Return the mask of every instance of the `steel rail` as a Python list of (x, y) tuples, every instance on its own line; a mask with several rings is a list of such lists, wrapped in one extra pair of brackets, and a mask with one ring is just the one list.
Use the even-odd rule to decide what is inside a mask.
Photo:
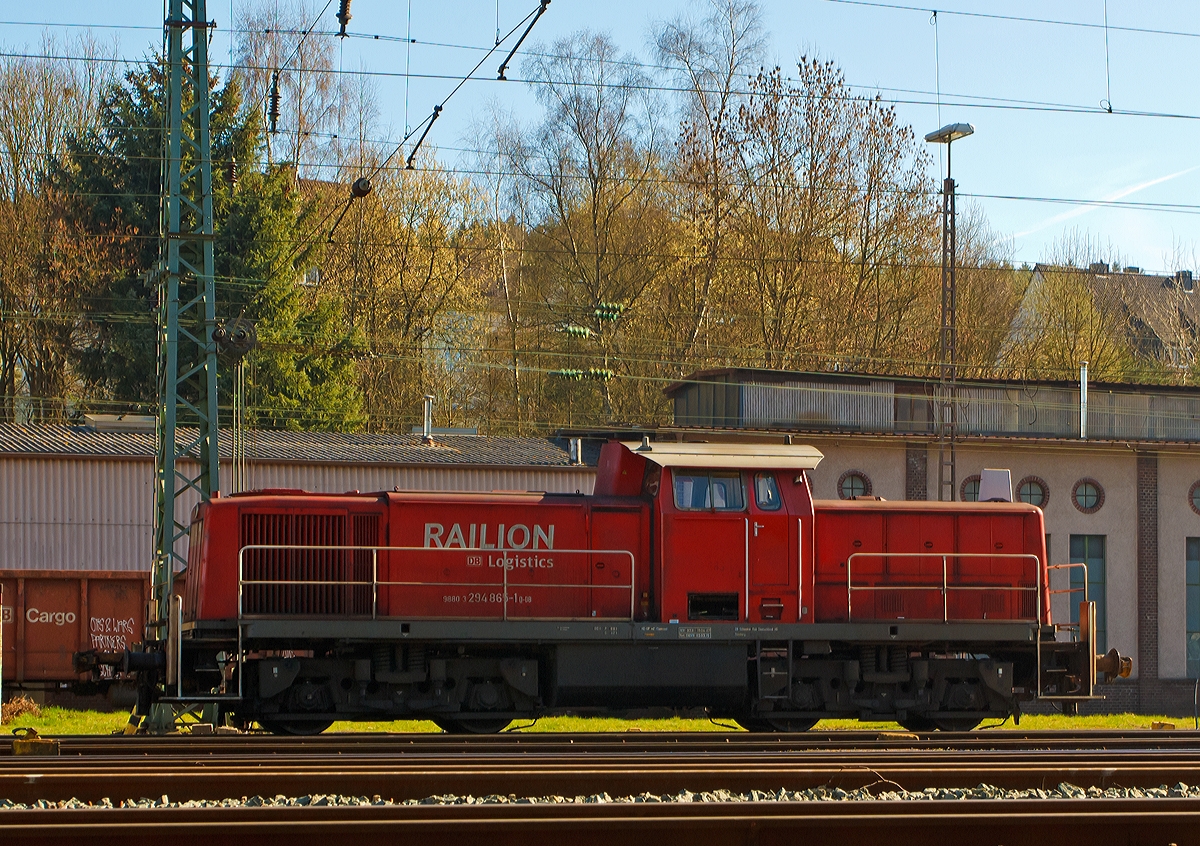
[(956, 842), (1081, 846), (1191, 842), (1200, 825), (1200, 799), (1113, 799), (913, 801), (531, 804), (268, 808), (190, 808), (0, 812), (0, 836), (11, 842), (49, 844), (87, 842), (93, 846), (150, 842), (186, 846), (224, 841), (291, 845), (324, 837), (366, 845), (418, 841), (457, 846), (485, 842), (502, 846), (550, 841), (602, 846), (637, 835), (683, 837), (694, 846), (811, 844), (916, 846), (952, 836)]
[[(95, 755), (153, 755), (158, 756), (300, 754), (362, 754), (549, 752), (577, 753), (611, 751), (648, 752), (705, 751), (767, 751), (921, 749), (941, 750), (1164, 749), (1200, 750), (1200, 731), (1024, 731), (1008, 729), (970, 733), (910, 733), (902, 731), (843, 731), (776, 734), (701, 732), (520, 733), (516, 732), (466, 737), (437, 733), (331, 733), (310, 737), (291, 737), (252, 733), (232, 735), (110, 736), (58, 735), (62, 756)], [(0, 759), (11, 754), (12, 738), (0, 734)]]
[(852, 790), (884, 784), (914, 792), (930, 787), (967, 788), (983, 783), (1007, 789), (1054, 789), (1063, 781), (1081, 787), (1154, 787), (1179, 783), (1200, 784), (1200, 756), (1193, 750), (937, 750), (925, 749), (748, 751), (733, 748), (728, 751), (621, 752), (415, 753), (356, 753), (256, 756), (212, 754), (205, 756), (120, 756), (0, 757), (0, 797), (16, 802), (121, 799), (161, 796), (165, 789), (174, 800), (223, 799), (228, 797), (326, 794), (380, 796), (395, 800), (422, 799), (432, 795), (578, 796), (607, 792), (612, 795), (671, 794), (681, 791), (811, 789), (824, 786)]

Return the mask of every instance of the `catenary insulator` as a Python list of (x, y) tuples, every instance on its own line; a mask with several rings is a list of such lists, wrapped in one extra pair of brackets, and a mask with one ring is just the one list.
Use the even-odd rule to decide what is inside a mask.
[(347, 37), (347, 25), (351, 18), (350, 10), (351, 0), (340, 0), (339, 10), (337, 16), (340, 26), (339, 37)]
[(370, 181), (367, 177), (360, 177), (354, 181), (351, 187), (351, 193), (353, 197), (358, 198), (364, 197), (371, 193), (373, 187)]
[(277, 133), (277, 126), (280, 114), (279, 73), (277, 70), (273, 72), (269, 102), (268, 114), (270, 123), (270, 133), (274, 134)]

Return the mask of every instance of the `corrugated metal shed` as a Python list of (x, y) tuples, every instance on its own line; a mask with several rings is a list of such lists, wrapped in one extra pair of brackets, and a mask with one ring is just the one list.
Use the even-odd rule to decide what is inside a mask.
[(1030, 386), (992, 387), (967, 384), (958, 387), (959, 419), (959, 433), (966, 435), (1026, 436), (1031, 437), (1077, 437), (1079, 433), (1079, 417), (1078, 392), (1073, 393), (1057, 388)]
[[(144, 570), (149, 568), (153, 518), (153, 435), (125, 432), (96, 432), (81, 426), (0, 426), (0, 569), (99, 570)], [(319, 491), (374, 490), (537, 490), (591, 493), (595, 467), (571, 465), (565, 443), (539, 438), (491, 438), (462, 435), (438, 436), (435, 447), (422, 445), (420, 435), (328, 435), (316, 433), (255, 432), (248, 449), (247, 488), (290, 487)], [(183, 499), (178, 517), (185, 520), (195, 499)], [(230, 491), (229, 465), (222, 467), (222, 490)], [(595, 448), (585, 450), (585, 457), (595, 464)]]
[(859, 383), (835, 383), (811, 381), (791, 381), (774, 384), (747, 383), (742, 386), (741, 421), (746, 428), (778, 428), (839, 429), (851, 431), (886, 432), (894, 430), (895, 419), (894, 384), (889, 381), (870, 380)]
[[(831, 373), (801, 373), (734, 368), (699, 372), (666, 388), (675, 403), (675, 426), (696, 428), (932, 435), (937, 380)], [(1078, 384), (1064, 382), (959, 380), (957, 391), (959, 436), (1054, 438), (1080, 438), (1080, 392)], [(1088, 435), (1089, 439), (1156, 442), (1200, 442), (1200, 389), (1191, 387), (1091, 384), (1088, 395)]]

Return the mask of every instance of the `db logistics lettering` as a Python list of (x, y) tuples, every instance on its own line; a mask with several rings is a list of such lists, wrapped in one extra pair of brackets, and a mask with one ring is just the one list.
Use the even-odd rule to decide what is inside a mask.
[(506, 552), (499, 555), (487, 555), (488, 562), (487, 566), (491, 568), (501, 568), (509, 570), (520, 569), (549, 569), (554, 567), (554, 558), (532, 555), (511, 555)]
[(27, 621), (31, 623), (52, 623), (59, 626), (75, 623), (78, 616), (73, 612), (62, 612), (42, 611), (31, 606), (26, 612), (25, 616)]
[(442, 523), (426, 523), (424, 527), (424, 548), (461, 548), (487, 550), (554, 549), (555, 524), (546, 527), (535, 525), (531, 527), (523, 524), (490, 526), (486, 524), (468, 524), (467, 531), (458, 523), (452, 524), (448, 532)]

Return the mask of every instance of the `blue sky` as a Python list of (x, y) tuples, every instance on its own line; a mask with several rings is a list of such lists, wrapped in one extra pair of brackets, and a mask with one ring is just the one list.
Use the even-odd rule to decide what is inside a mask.
[[(895, 100), (901, 116), (922, 135), (944, 123), (966, 121), (976, 125), (976, 135), (955, 145), (954, 172), (961, 194), (973, 195), (994, 229), (1011, 240), (1015, 260), (1036, 262), (1067, 232), (1078, 229), (1112, 248), (1125, 262), (1156, 270), (1200, 269), (1200, 214), (1136, 208), (1099, 208), (1006, 198), (1078, 199), (1170, 204), (1200, 204), (1200, 93), (1195, 69), (1200, 49), (1200, 4), (1192, 0), (1107, 0), (1107, 33), (1104, 0), (977, 1), (940, 0), (936, 28), (929, 12), (899, 0), (859, 3), (830, 0), (763, 0), (773, 61), (786, 69), (802, 53), (837, 61), (851, 84)], [(453, 87), (453, 81), (412, 78), (405, 87), (405, 64), (416, 74), (465, 74), (494, 41), (498, 22), (505, 32), (536, 6), (536, 0), (468, 0), (436, 3), (412, 0), (411, 38), (444, 46), (355, 38), (340, 42), (341, 67), (389, 74), (377, 77), (386, 125), (397, 139), (404, 133), (406, 102), (410, 124), (420, 121)], [(0, 15), (0, 44), (7, 50), (36, 47), (42, 28), (16, 22), (149, 28), (97, 28), (97, 36), (117, 39), (121, 56), (145, 56), (161, 42), (162, 0), (57, 1), (35, 7), (10, 3)], [(659, 2), (554, 0), (528, 43), (548, 42), (582, 28), (605, 31), (627, 52), (645, 60), (653, 24), (693, 7), (682, 0)], [(495, 58), (448, 104), (429, 141), (446, 148), (464, 146), (472, 122), (493, 100), (528, 120), (537, 116), (532, 93), (519, 82), (495, 83)], [(410, 30), (408, 0), (353, 0), (351, 32), (405, 37)], [(228, 24), (249, 0), (209, 0), (208, 16), (218, 22), (211, 46), (214, 62), (229, 57)], [(334, 30), (337, 0), (333, 0), (319, 27)], [(1074, 22), (1076, 26), (1005, 19), (986, 15)], [(1103, 100), (1110, 100), (1115, 113), (1103, 111)]]

